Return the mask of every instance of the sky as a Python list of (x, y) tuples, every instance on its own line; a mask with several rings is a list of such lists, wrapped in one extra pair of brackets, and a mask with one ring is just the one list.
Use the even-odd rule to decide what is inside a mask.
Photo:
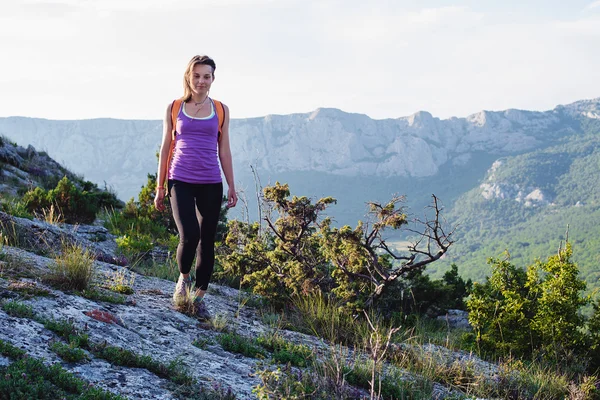
[(162, 119), (168, 104), (182, 94), (183, 71), (191, 56), (205, 53), (217, 61), (216, 78), (209, 95), (228, 104), (233, 118), (261, 117), (270, 114), (307, 113), (321, 107), (331, 107), (380, 119), (407, 116), (424, 109), (439, 118), (464, 117), (482, 110), (526, 109), (543, 111), (579, 100), (600, 97), (600, 0), (474, 0), (470, 1), (418, 0), (0, 0), (0, 117), (21, 116), (55, 119), (117, 118), (122, 119)]

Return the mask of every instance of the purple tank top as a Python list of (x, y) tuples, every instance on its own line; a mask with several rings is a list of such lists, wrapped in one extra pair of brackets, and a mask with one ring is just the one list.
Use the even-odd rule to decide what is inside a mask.
[(194, 118), (187, 115), (184, 111), (184, 105), (183, 101), (177, 117), (174, 152), (169, 170), (169, 178), (190, 183), (217, 183), (222, 182), (221, 173), (217, 154), (218, 132), (218, 116), (215, 111), (214, 104), (211, 99), (212, 114), (206, 118)]

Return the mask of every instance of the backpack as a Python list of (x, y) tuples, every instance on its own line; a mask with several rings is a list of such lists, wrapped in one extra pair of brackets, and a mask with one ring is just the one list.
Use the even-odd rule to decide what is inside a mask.
[[(165, 183), (168, 178), (168, 172), (170, 165), (171, 160), (174, 150), (176, 131), (176, 127), (177, 117), (183, 101), (182, 99), (177, 99), (173, 101), (171, 108), (171, 119), (172, 125), (171, 138), (171, 142), (166, 165), (165, 178)], [(217, 100), (211, 99), (215, 106), (215, 111), (218, 117), (218, 140), (220, 140), (224, 123), (225, 117), (225, 109), (222, 103)]]

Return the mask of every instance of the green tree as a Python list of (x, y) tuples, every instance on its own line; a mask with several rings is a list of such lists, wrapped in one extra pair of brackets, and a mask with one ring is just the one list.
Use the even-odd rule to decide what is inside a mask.
[(423, 221), (415, 220), (416, 229), (408, 229), (416, 238), (406, 251), (401, 252), (390, 249), (383, 234), (388, 229), (399, 230), (408, 224), (407, 217), (401, 204), (403, 197), (395, 196), (385, 204), (370, 202), (369, 223), (358, 222), (357, 227), (353, 229), (348, 226), (340, 228), (331, 228), (331, 221), (327, 218), (321, 226), (321, 245), (327, 259), (333, 266), (332, 276), (337, 284), (333, 292), (349, 305), (359, 308), (370, 307), (401, 278), (417, 271), (422, 271), (426, 266), (442, 257), (453, 243), (451, 239), (452, 232), (447, 233), (441, 222), (438, 200), (434, 195), (430, 209), (434, 214)]
[(539, 356), (549, 361), (566, 366), (574, 357), (587, 355), (584, 343), (594, 342), (593, 330), (597, 322), (594, 316), (589, 322), (590, 334), (586, 337), (583, 330), (587, 322), (581, 312), (582, 308), (590, 303), (590, 298), (582, 294), (586, 286), (584, 281), (580, 279), (577, 265), (571, 261), (572, 251), (571, 244), (567, 243), (566, 247), (544, 261), (538, 260), (525, 271), (513, 265), (507, 260), (489, 260), (493, 267), (492, 274), (485, 284), (475, 284), (472, 292), (467, 301), (470, 322), (474, 329), (477, 341), (481, 349), (521, 357)]
[[(571, 261), (572, 253), (571, 243), (567, 243), (566, 248), (559, 251), (557, 255), (549, 257), (547, 261), (543, 263), (539, 260), (529, 268), (529, 277), (535, 277), (526, 284), (536, 301), (535, 314), (531, 322), (532, 329), (539, 335), (542, 351), (558, 359), (568, 354), (570, 350), (580, 349), (584, 341), (584, 336), (582, 330), (585, 320), (581, 312), (581, 308), (590, 303), (590, 298), (581, 294), (586, 288), (585, 281), (578, 277), (579, 270), (576, 264)], [(543, 275), (543, 279), (538, 278)]]
[(237, 276), (256, 292), (282, 303), (290, 296), (313, 292), (328, 293), (343, 303), (346, 308), (356, 310), (370, 307), (398, 279), (415, 270), (421, 270), (428, 264), (440, 258), (452, 243), (441, 227), (436, 197), (434, 201), (435, 218), (424, 222), (424, 227), (416, 241), (405, 254), (397, 254), (389, 248), (382, 235), (386, 228), (398, 229), (407, 224), (406, 216), (398, 204), (402, 198), (396, 197), (383, 206), (377, 203), (371, 203), (371, 222), (366, 224), (359, 222), (355, 229), (345, 226), (341, 228), (332, 228), (330, 218), (321, 219), (320, 214), (336, 200), (330, 197), (323, 198), (313, 203), (307, 198), (294, 196), (290, 199), (289, 186), (277, 183), (273, 186), (264, 188), (263, 193), (265, 227), (258, 223), (250, 224), (231, 220), (226, 241), (227, 251), (219, 256), (224, 275)]
[(485, 284), (474, 284), (472, 292), (467, 302), (467, 306), (469, 313), (469, 321), (473, 327), (478, 344), (482, 350), (498, 351), (503, 355), (515, 354), (519, 356), (529, 354), (532, 342), (530, 325), (533, 314), (533, 305), (525, 286), (527, 281), (525, 271), (511, 264), (508, 260), (491, 259), (487, 261), (493, 266), (492, 274)]
[[(319, 213), (336, 200), (330, 197), (319, 200), (313, 205), (309, 198), (292, 196), (291, 200), (288, 184), (282, 185), (277, 182), (274, 186), (267, 187), (263, 189), (264, 201), (268, 209), (265, 213), (266, 229), (259, 223), (246, 223), (238, 221), (230, 221), (225, 242), (228, 250), (217, 258), (225, 271), (220, 275), (236, 276), (241, 278), (241, 283), (252, 287), (254, 291), (280, 304), (291, 295), (297, 295), (309, 292), (318, 292), (330, 285), (328, 278), (328, 265), (319, 247), (317, 233)], [(273, 215), (279, 216), (274, 220)]]

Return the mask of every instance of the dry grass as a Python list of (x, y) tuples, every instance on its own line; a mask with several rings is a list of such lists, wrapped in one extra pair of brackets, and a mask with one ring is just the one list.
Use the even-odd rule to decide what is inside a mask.
[(58, 207), (52, 205), (47, 209), (43, 209), (39, 215), (35, 216), (49, 224), (53, 225), (57, 225), (64, 222), (64, 218)]
[(54, 258), (54, 262), (50, 267), (50, 272), (44, 277), (48, 282), (62, 289), (67, 289), (84, 290), (90, 287), (92, 281), (95, 274), (94, 266), (95, 256), (88, 250), (79, 245), (63, 243), (62, 252)]

